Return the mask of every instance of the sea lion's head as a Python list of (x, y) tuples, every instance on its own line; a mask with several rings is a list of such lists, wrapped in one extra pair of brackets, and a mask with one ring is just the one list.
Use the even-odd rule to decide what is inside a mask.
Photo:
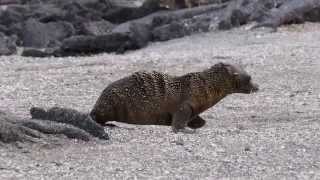
[(227, 79), (231, 87), (231, 93), (243, 93), (248, 94), (256, 92), (259, 90), (259, 86), (255, 83), (252, 82), (252, 78), (251, 77), (240, 65), (224, 63), (221, 62), (213, 66), (213, 67), (220, 68), (222, 72), (226, 73)]

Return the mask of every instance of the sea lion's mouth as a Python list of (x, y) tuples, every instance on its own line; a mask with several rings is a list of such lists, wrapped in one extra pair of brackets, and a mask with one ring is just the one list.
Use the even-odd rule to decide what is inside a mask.
[(250, 93), (254, 93), (258, 91), (259, 90), (259, 86), (257, 84), (253, 83), (251, 83), (252, 88), (251, 89)]
[(239, 88), (238, 91), (240, 93), (249, 94), (257, 92), (259, 90), (259, 86), (257, 84), (253, 83), (250, 83), (247, 85)]

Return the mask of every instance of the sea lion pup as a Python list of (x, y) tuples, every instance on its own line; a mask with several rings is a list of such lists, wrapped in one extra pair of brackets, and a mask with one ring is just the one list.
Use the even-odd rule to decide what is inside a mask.
[(149, 125), (166, 125), (171, 126), (174, 132), (182, 131), (187, 132), (185, 127), (189, 127), (193, 129), (201, 128), (207, 122), (198, 115), (213, 106), (226, 96), (233, 93), (243, 93), (247, 94), (258, 91), (258, 85), (251, 82), (251, 76), (239, 66), (225, 63), (219, 63), (201, 72), (194, 72), (179, 76), (173, 76), (156, 71), (148, 72), (144, 71), (136, 72), (130, 75), (112, 83), (104, 89), (93, 108), (90, 114), (93, 120), (102, 125), (109, 121), (114, 121), (132, 124)]

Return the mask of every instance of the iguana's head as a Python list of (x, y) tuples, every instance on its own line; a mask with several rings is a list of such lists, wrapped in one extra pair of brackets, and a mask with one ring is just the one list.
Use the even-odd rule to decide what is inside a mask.
[(249, 94), (255, 92), (259, 90), (258, 85), (252, 82), (251, 77), (243, 68), (238, 65), (231, 64), (225, 63), (218, 63), (211, 67), (210, 69), (217, 71), (218, 69), (218, 72), (223, 74), (224, 80), (231, 90), (231, 93), (242, 93)]

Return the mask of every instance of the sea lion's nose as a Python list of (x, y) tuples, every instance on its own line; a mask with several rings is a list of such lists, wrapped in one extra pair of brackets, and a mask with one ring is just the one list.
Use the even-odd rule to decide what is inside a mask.
[(252, 87), (251, 92), (257, 92), (259, 89), (259, 85), (255, 83), (252, 83)]

